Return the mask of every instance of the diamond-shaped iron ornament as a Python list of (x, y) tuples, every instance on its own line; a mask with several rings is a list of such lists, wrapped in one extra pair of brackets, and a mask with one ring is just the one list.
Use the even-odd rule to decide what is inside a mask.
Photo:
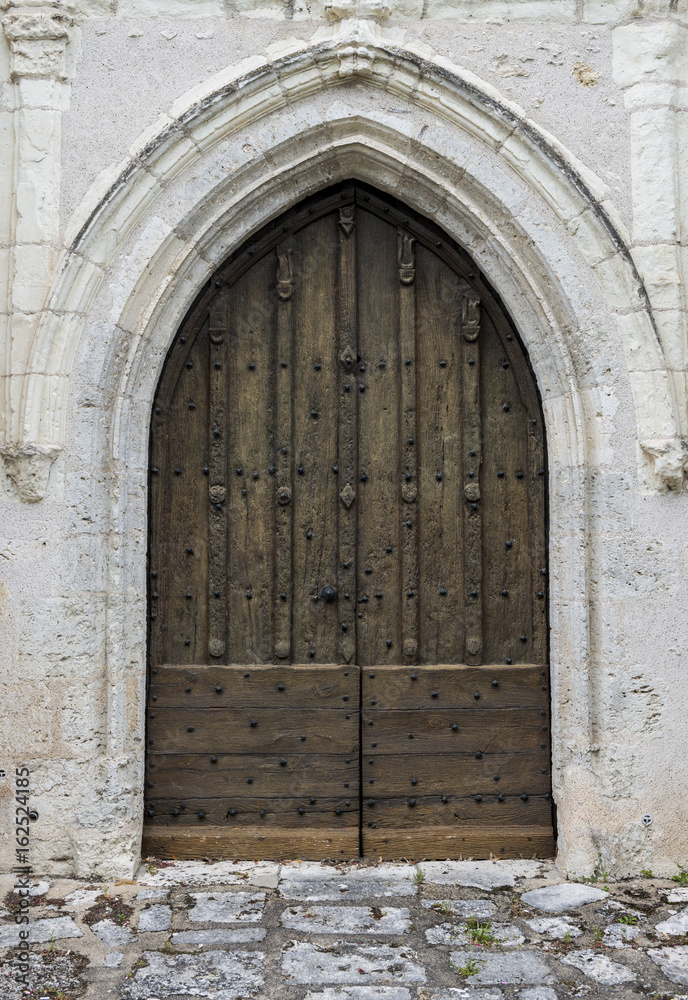
[(347, 345), (340, 355), (340, 362), (347, 371), (351, 370), (356, 361), (356, 356), (349, 345)]

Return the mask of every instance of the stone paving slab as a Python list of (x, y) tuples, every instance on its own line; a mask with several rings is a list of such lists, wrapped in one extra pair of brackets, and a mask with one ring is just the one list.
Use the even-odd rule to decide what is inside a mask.
[(373, 946), (353, 946), (348, 944), (325, 948), (321, 945), (305, 941), (294, 941), (282, 957), (282, 969), (284, 974), (299, 983), (339, 983), (349, 986), (354, 980), (363, 984), (385, 982), (412, 983), (425, 982), (426, 974), (416, 955), (405, 948), (393, 948), (387, 945)]
[[(572, 882), (546, 862), (463, 862), (406, 864), (250, 863), (149, 863), (136, 879), (112, 883), (66, 879), (35, 879), (49, 884), (47, 892), (31, 896), (31, 992), (11, 979), (11, 945), (20, 939), (12, 908), (14, 880), (0, 876), (6, 916), (0, 918), (0, 993), (2, 1000), (53, 995), (60, 988), (70, 1000), (181, 1000), (197, 996), (222, 1000), (476, 1000), (639, 1000), (688, 1000), (688, 938), (683, 932), (688, 904), (669, 898), (683, 889), (669, 880), (633, 879), (609, 884), (609, 892), (581, 880)], [(148, 884), (162, 873), (160, 884)]]
[(408, 930), (411, 922), (409, 910), (405, 908), (379, 907), (325, 906), (315, 905), (303, 907), (290, 907), (282, 913), (281, 922), (287, 929), (303, 931), (314, 934), (360, 934), (399, 935)]
[(212, 951), (192, 956), (184, 955), (168, 956), (155, 952), (148, 951), (143, 954), (148, 965), (136, 971), (132, 982), (125, 986), (122, 997), (128, 1000), (153, 1000), (157, 997), (161, 999), (182, 995), (192, 997), (211, 997), (215, 1000), (238, 1000), (259, 995), (264, 982), (263, 965), (264, 955), (259, 952), (234, 952)]
[(520, 951), (504, 953), (491, 953), (485, 949), (470, 949), (463, 951), (455, 951), (451, 953), (451, 962), (457, 970), (464, 968), (472, 961), (479, 969), (471, 978), (471, 983), (489, 985), (512, 984), (510, 985), (552, 983), (558, 978), (551, 970), (546, 961), (539, 955), (531, 951)]

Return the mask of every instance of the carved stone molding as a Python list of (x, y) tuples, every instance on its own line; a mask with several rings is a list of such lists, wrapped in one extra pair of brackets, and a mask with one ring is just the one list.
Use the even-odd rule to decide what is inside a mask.
[(654, 474), (656, 488), (665, 492), (676, 492), (683, 491), (685, 476), (688, 471), (688, 445), (684, 442), (678, 442), (673, 439), (660, 439), (658, 440), (640, 440), (640, 447), (652, 466)]
[(59, 80), (67, 80), (66, 50), (73, 21), (70, 11), (65, 6), (59, 9), (24, 7), (12, 7), (1, 21), (10, 46), (10, 74), (12, 78), (27, 77), (51, 78)]
[(26, 503), (34, 503), (46, 498), (50, 470), (61, 449), (53, 446), (26, 445), (7, 445), (0, 448), (0, 453), (3, 457), (5, 469), (19, 498)]
[(385, 19), (391, 15), (391, 5), (385, 0), (329, 0), (325, 6), (326, 16), (333, 20), (340, 20), (353, 17)]

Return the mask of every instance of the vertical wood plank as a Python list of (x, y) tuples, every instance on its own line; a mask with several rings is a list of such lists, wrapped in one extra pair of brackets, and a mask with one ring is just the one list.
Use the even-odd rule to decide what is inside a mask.
[(272, 451), (271, 429), (274, 422), (271, 361), (276, 320), (274, 256), (268, 255), (252, 266), (230, 290), (229, 321), (227, 444), (228, 620), (228, 663), (269, 663), (273, 650), (272, 638), (274, 571), (274, 480), (268, 472)]
[(480, 478), (482, 449), (480, 383), (480, 298), (470, 289), (463, 294), (461, 327), (463, 385), (462, 400), (462, 412), (465, 482), (464, 491), (464, 522), (465, 660), (467, 664), (481, 663), (483, 644), (482, 528)]
[(227, 558), (227, 538), (225, 505), (227, 492), (227, 428), (226, 424), (227, 380), (228, 291), (225, 286), (216, 296), (210, 306), (208, 329), (209, 349), (208, 379), (210, 388), (208, 431), (209, 452), (208, 499), (208, 657), (223, 661), (227, 647), (227, 597), (226, 580)]
[(292, 384), (293, 368), (288, 364), (293, 355), (293, 248), (283, 244), (276, 251), (277, 274), (276, 282), (277, 306), (277, 330), (273, 363), (275, 391), (275, 428), (272, 465), (275, 470), (275, 562), (274, 621), (274, 653), (276, 658), (284, 660), (290, 657), (292, 645), (293, 517), (292, 495), (293, 491), (291, 449), (293, 433)]
[(402, 444), (401, 526), (402, 597), (401, 601), (402, 663), (415, 663), (418, 656), (419, 621), (418, 537), (418, 431), (417, 408), (418, 380), (418, 356), (416, 338), (416, 283), (415, 240), (401, 228), (398, 233), (398, 278), (400, 369), (401, 374), (400, 399), (400, 420)]
[(332, 471), (337, 462), (338, 421), (336, 309), (337, 259), (336, 213), (330, 213), (297, 233), (294, 242), (294, 285), (293, 302), (295, 331), (293, 355), (289, 362), (293, 367), (293, 592), (293, 656), (297, 662), (335, 663), (338, 659), (340, 627), (338, 601), (327, 602), (320, 597), (323, 587), (334, 586), (337, 576), (337, 504), (338, 476)]
[(339, 364), (338, 479), (340, 486), (337, 508), (338, 514), (338, 547), (337, 584), (341, 623), (347, 627), (340, 633), (338, 654), (340, 662), (349, 663), (355, 657), (357, 641), (356, 595), (356, 553), (357, 485), (356, 480), (358, 429), (355, 384), (355, 370), (358, 352), (357, 295), (356, 275), (357, 257), (356, 207), (352, 204), (340, 206), (338, 222), (338, 360)]
[(418, 355), (419, 407), (418, 419), (419, 483), (419, 592), (420, 596), (419, 663), (464, 663), (463, 500), (463, 461), (461, 431), (462, 352), (460, 327), (463, 284), (443, 261), (425, 247), (417, 249), (418, 278)]

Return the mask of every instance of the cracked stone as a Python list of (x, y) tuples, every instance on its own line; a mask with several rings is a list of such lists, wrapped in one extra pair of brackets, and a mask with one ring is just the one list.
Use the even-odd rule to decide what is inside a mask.
[(472, 918), (479, 919), (490, 919), (497, 911), (496, 905), (487, 900), (422, 900), (422, 907), (441, 913), (451, 914), (466, 919)]
[(353, 900), (394, 896), (416, 895), (417, 889), (412, 881), (415, 871), (407, 865), (380, 865), (373, 869), (350, 870), (344, 873), (313, 863), (305, 863), (297, 868), (283, 867), (279, 887), (280, 894), (285, 898), (304, 901)]
[(537, 918), (526, 920), (525, 923), (536, 933), (551, 939), (562, 939), (568, 934), (573, 938), (582, 936), (582, 932), (576, 925), (569, 923), (565, 918), (556, 917), (552, 918)]
[(94, 890), (76, 890), (64, 897), (64, 902), (65, 908), (69, 910), (91, 905), (102, 895), (102, 889)]
[(223, 923), (246, 922), (258, 922), (262, 919), (265, 900), (265, 893), (224, 892), (208, 893), (200, 893), (194, 892), (189, 894), (197, 901), (195, 907), (189, 911), (189, 917), (192, 922), (212, 922)]
[(688, 887), (684, 888), (678, 888), (671, 891), (667, 898), (669, 903), (688, 903)]
[(93, 925), (91, 929), (105, 944), (109, 946), (124, 945), (129, 944), (135, 937), (128, 928), (121, 926), (110, 920), (101, 920)]
[(295, 941), (285, 949), (282, 960), (283, 974), (290, 976), (293, 982), (309, 984), (349, 984), (354, 980), (363, 985), (379, 982), (422, 983), (426, 982), (426, 975), (415, 954), (406, 948), (393, 948), (387, 945), (373, 946), (351, 946), (338, 942), (332, 947), (327, 948), (305, 941)]
[(489, 954), (482, 950), (471, 949), (466, 951), (456, 951), (451, 953), (451, 961), (456, 968), (463, 968), (469, 959), (479, 966), (480, 970), (475, 976), (471, 976), (471, 983), (478, 985), (499, 985), (507, 983), (512, 985), (547, 984), (555, 982), (558, 978), (550, 969), (546, 962), (539, 955), (528, 951), (495, 953)]
[(497, 863), (489, 861), (465, 862), (428, 862), (421, 865), (427, 883), (441, 885), (458, 885), (490, 891), (495, 888), (514, 887), (516, 878), (535, 878), (543, 868), (539, 861), (512, 861), (508, 860)]
[(171, 938), (172, 946), (209, 945), (214, 945), (218, 946), (251, 943), (263, 940), (268, 932), (263, 928), (237, 928), (232, 930), (220, 929), (212, 929), (185, 931), (174, 933)]
[[(43, 943), (52, 940), (74, 938), (79, 938), (83, 936), (83, 932), (69, 916), (43, 919), (28, 923), (29, 943)], [(5, 927), (0, 930), (0, 948), (13, 947), (20, 943), (20, 930), (26, 930), (24, 926), (14, 925), (9, 927)]]
[(360, 987), (328, 988), (318, 993), (308, 992), (303, 1000), (411, 1000), (411, 993), (406, 988), (386, 987), (367, 986)]
[[(38, 881), (30, 886), (28, 890), (28, 894), (30, 897), (41, 896), (47, 893), (50, 888), (51, 883), (47, 881)], [(17, 894), (26, 890), (16, 888), (12, 891)]]
[(189, 886), (247, 885), (259, 888), (277, 888), (280, 866), (273, 862), (236, 862), (228, 861), (211, 864), (201, 861), (181, 861), (160, 869), (151, 874), (143, 867), (136, 878), (141, 885), (148, 886), (169, 887), (179, 885)]
[(170, 906), (166, 905), (154, 905), (144, 910), (139, 914), (138, 929), (138, 933), (166, 931), (170, 927), (172, 911)]
[(160, 900), (166, 898), (168, 892), (154, 889), (144, 889), (139, 891), (136, 897), (136, 900)]
[(237, 952), (211, 951), (195, 955), (168, 956), (158, 952), (145, 951), (143, 956), (149, 965), (136, 971), (133, 980), (125, 986), (123, 996), (127, 1000), (163, 1000), (180, 995), (192, 997), (210, 997), (214, 1000), (230, 1000), (258, 996), (264, 982), (263, 973), (264, 954), (260, 952)]
[(678, 946), (673, 948), (650, 949), (647, 954), (661, 969), (664, 974), (671, 982), (682, 985), (688, 985), (688, 946)]
[(676, 936), (688, 933), (688, 907), (687, 907), (677, 914), (672, 916), (668, 919), (657, 924), (655, 930), (661, 934)]
[(518, 993), (519, 1000), (558, 1000), (557, 994), (552, 988), (543, 986), (526, 989)]
[(582, 905), (607, 899), (608, 893), (594, 887), (578, 883), (562, 883), (524, 893), (521, 897), (523, 903), (541, 910), (558, 913), (577, 908)]
[[(456, 924), (444, 923), (426, 930), (425, 937), (430, 944), (454, 945), (470, 945), (474, 940), (466, 924)], [(494, 937), (497, 944), (507, 947), (515, 947), (524, 943), (525, 939), (515, 925), (492, 924), (489, 929), (490, 934)]]
[(289, 908), (282, 913), (281, 922), (285, 928), (320, 934), (401, 934), (408, 930), (411, 922), (408, 909), (386, 907), (315, 906)]
[(114, 951), (108, 953), (103, 959), (102, 966), (108, 968), (119, 968), (121, 965), (124, 958), (124, 953)]
[(501, 990), (495, 989), (478, 990), (466, 988), (450, 988), (432, 994), (428, 1000), (503, 1000), (503, 994)]
[(574, 967), (590, 978), (604, 986), (612, 986), (636, 980), (635, 974), (625, 966), (612, 961), (605, 955), (590, 949), (585, 949), (569, 954), (561, 959), (562, 963)]
[(640, 933), (640, 929), (636, 926), (616, 923), (607, 927), (604, 934), (603, 943), (608, 946), (619, 949), (627, 948), (632, 940)]

